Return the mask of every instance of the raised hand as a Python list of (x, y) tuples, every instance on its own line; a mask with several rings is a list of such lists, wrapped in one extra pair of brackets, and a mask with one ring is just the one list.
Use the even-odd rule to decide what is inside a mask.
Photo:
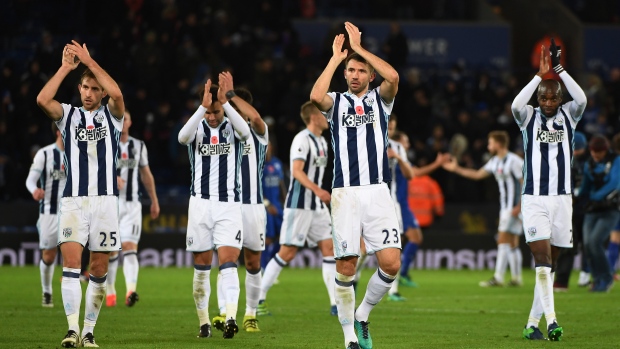
[(340, 34), (335, 37), (332, 47), (333, 53), (333, 58), (337, 59), (339, 63), (340, 62), (347, 58), (348, 52), (346, 48), (343, 52), (342, 49), (344, 43), (345, 39), (345, 38), (343, 34)]
[(62, 65), (68, 67), (72, 70), (74, 70), (79, 65), (80, 61), (76, 58), (75, 54), (74, 54), (69, 51), (68, 47), (63, 48)]
[(549, 72), (550, 68), (550, 56), (548, 51), (544, 45), (541, 45), (541, 53), (540, 57), (539, 72), (536, 74), (542, 78), (542, 77)]
[(561, 51), (561, 47), (556, 45), (554, 38), (551, 38), (550, 53), (550, 57), (552, 65), (553, 68), (555, 72), (559, 74), (560, 73), (564, 70), (561, 64), (560, 63)]
[[(210, 79), (209, 78), (205, 84), (205, 88), (201, 104), (203, 107), (208, 109), (212, 103), (212, 95), (210, 91), (211, 90), (211, 86), (212, 84)], [(219, 91), (218, 89), (218, 93), (219, 95)]]
[(353, 50), (356, 51), (361, 48), (361, 33), (357, 27), (351, 23), (349, 22), (345, 22), (345, 28), (348, 34), (349, 40), (350, 45)]
[(68, 44), (65, 46), (68, 50), (71, 53), (75, 55), (78, 59), (78, 63), (81, 62), (87, 66), (93, 61), (88, 50), (86, 46), (86, 44), (80, 45), (77, 41), (73, 40), (72, 39), (72, 43)]
[(226, 71), (219, 74), (218, 79), (219, 77), (219, 81), (218, 83), (220, 87), (224, 92), (225, 93), (229, 91), (234, 90), (233, 82), (233, 78), (231, 73)]

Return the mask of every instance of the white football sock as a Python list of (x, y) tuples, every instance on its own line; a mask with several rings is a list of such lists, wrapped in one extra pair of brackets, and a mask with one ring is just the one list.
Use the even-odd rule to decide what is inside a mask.
[(506, 243), (498, 244), (497, 255), (494, 278), (497, 282), (503, 283), (508, 261), (510, 257), (510, 244)]
[(520, 282), (522, 281), (522, 268), (523, 258), (521, 250), (519, 247), (516, 247), (511, 250), (512, 260), (514, 264), (514, 270), (512, 265), (511, 263), (511, 268), (512, 280)]
[(325, 285), (327, 288), (329, 299), (332, 306), (336, 304), (334, 292), (335, 292), (335, 286), (336, 262), (333, 256), (329, 256), (327, 257), (323, 257), (322, 270), (322, 274)]
[(287, 264), (284, 260), (283, 261), (277, 253), (269, 262), (265, 268), (261, 283), (260, 300), (265, 300), (267, 294), (269, 290), (273, 285), (281, 271)]
[(109, 295), (116, 295), (115, 284), (116, 277), (117, 275), (118, 263), (119, 255), (117, 255), (113, 257), (110, 257), (108, 267), (108, 271), (106, 281), (106, 294)]
[(40, 272), (42, 288), (43, 293), (47, 293), (52, 294), (52, 281), (55, 265), (55, 259), (50, 265), (46, 264), (41, 258), (40, 263)]
[(226, 301), (226, 319), (236, 319), (236, 315), (238, 308), (238, 303), (240, 291), (240, 287), (236, 263), (232, 262), (228, 262), (220, 265), (220, 272), (222, 276), (222, 288)]
[(199, 319), (200, 326), (206, 324), (210, 324), (208, 309), (209, 298), (211, 293), (210, 278), (211, 265), (194, 265), (193, 288), (193, 295)]
[(226, 312), (226, 298), (222, 288), (221, 275), (222, 274), (218, 272), (216, 285), (218, 309), (219, 313), (219, 315), (225, 314)]
[(246, 269), (245, 285), (246, 293), (246, 316), (256, 316), (256, 312), (259, 300), (261, 289), (261, 285), (262, 277), (260, 268), (253, 271)]
[(94, 333), (94, 328), (106, 294), (106, 274), (101, 277), (96, 277), (90, 274), (90, 278), (85, 295), (85, 307), (84, 326), (82, 332), (82, 337), (88, 333)]
[(126, 290), (128, 295), (131, 292), (135, 292), (137, 288), (137, 283), (139, 271), (139, 263), (137, 255), (137, 251), (131, 250), (124, 252), (123, 269), (126, 285)]
[(72, 330), (79, 334), (79, 311), (81, 306), (82, 294), (81, 286), (79, 278), (81, 270), (77, 269), (63, 267), (63, 275), (61, 285), (61, 291), (63, 303), (68, 322), (69, 330)]
[(355, 319), (359, 321), (367, 321), (370, 313), (374, 306), (380, 302), (383, 297), (389, 290), (396, 277), (397, 276), (388, 275), (379, 268), (371, 277), (367, 286), (366, 292), (363, 300), (355, 312)]
[(353, 289), (353, 282), (354, 276), (346, 276), (336, 272), (335, 283), (335, 297), (338, 313), (338, 318), (343, 330), (345, 341), (345, 347), (351, 342), (358, 342), (358, 340), (354, 330), (355, 308), (355, 293)]
[(397, 273), (395, 278), (393, 282), (392, 281), (390, 289), (388, 292), (389, 295), (397, 294), (398, 292), (398, 285), (399, 281), (400, 273)]
[(526, 327), (528, 328), (533, 326), (538, 328), (540, 320), (543, 314), (543, 310), (542, 305), (540, 301), (540, 296), (539, 291), (537, 286), (535, 284), (534, 291), (534, 295), (532, 307), (530, 313)]
[(554, 308), (553, 279), (552, 280), (551, 266), (545, 266), (538, 265), (536, 268), (536, 287), (538, 288), (539, 296), (541, 303), (545, 316), (548, 325), (556, 321), (556, 316)]

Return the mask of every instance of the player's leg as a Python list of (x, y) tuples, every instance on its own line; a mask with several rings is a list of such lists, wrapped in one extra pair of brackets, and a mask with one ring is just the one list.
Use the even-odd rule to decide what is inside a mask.
[(354, 329), (355, 315), (355, 293), (353, 285), (358, 257), (360, 253), (360, 204), (358, 198), (358, 188), (334, 188), (332, 192), (331, 205), (332, 209), (331, 214), (332, 218), (334, 254), (336, 262), (335, 290), (334, 294), (338, 313), (338, 318), (342, 328), (346, 347), (353, 343), (358, 343), (358, 339)]
[[(109, 252), (105, 251), (95, 251), (91, 250), (91, 257), (89, 269), (89, 281), (85, 295), (85, 305), (84, 326), (82, 330), (82, 342), (83, 346), (91, 346), (95, 345), (94, 338), (94, 330), (98, 317), (106, 292), (106, 281), (109, 259)], [(91, 246), (93, 244), (91, 239)]]
[(353, 284), (354, 290), (357, 290), (357, 286), (359, 281), (361, 277), (362, 271), (364, 267), (364, 263), (366, 262), (367, 256), (365, 245), (362, 238), (360, 238), (360, 256), (357, 260), (356, 265), (355, 275), (354, 277)]
[(193, 297), (199, 321), (199, 338), (206, 338), (211, 337), (211, 324), (209, 316), (208, 307), (209, 299), (211, 291), (210, 280), (211, 266), (213, 258), (213, 220), (211, 214), (213, 210), (211, 201), (192, 196), (189, 201), (188, 212), (188, 222), (186, 236), (186, 250), (193, 253), (194, 264), (193, 285)]
[(608, 238), (615, 224), (620, 216), (620, 212), (613, 210), (609, 210), (601, 212), (590, 212), (585, 214), (584, 229), (584, 241), (590, 263), (592, 273), (593, 283), (591, 291), (598, 292), (607, 292), (613, 283), (613, 276), (609, 262), (605, 255), (604, 245)]
[(492, 279), (488, 281), (479, 283), (483, 287), (499, 286), (503, 286), (504, 282), (504, 276), (507, 268), (511, 253), (512, 238), (508, 232), (504, 231), (498, 231), (497, 250), (497, 255), (495, 267), (495, 271)]
[(607, 252), (609, 263), (612, 273), (616, 277), (615, 273), (616, 271), (620, 248), (620, 220), (616, 225), (614, 229), (611, 233), (607, 250)]
[(116, 306), (117, 298), (115, 284), (117, 273), (120, 255), (118, 252), (111, 252), (109, 255), (108, 274), (106, 280), (106, 306), (111, 307)]
[(510, 256), (509, 261), (511, 272), (511, 279), (510, 286), (522, 286), (522, 269), (523, 259), (522, 252), (519, 245), (520, 238), (520, 234), (511, 233), (511, 252)]
[(58, 232), (58, 216), (55, 214), (41, 214), (38, 221), (37, 225), (39, 232), (39, 247), (41, 250), (40, 271), (40, 275), (42, 290), (42, 307), (53, 307), (52, 294), (52, 282), (57, 254)]
[(138, 248), (137, 242), (129, 241), (123, 241), (122, 245), (123, 253), (123, 269), (126, 287), (126, 295), (125, 302), (126, 306), (131, 307), (140, 299), (136, 291), (139, 271), (139, 264), (137, 252)]
[(243, 321), (243, 326), (246, 331), (251, 332), (258, 332), (259, 328), (256, 318), (261, 289), (262, 276), (261, 271), (261, 255), (265, 248), (266, 218), (266, 210), (264, 204), (258, 204), (254, 205), (242, 205), (243, 227), (243, 241), (244, 257), (246, 272), (245, 282), (246, 298), (246, 309)]
[(327, 289), (330, 303), (330, 313), (333, 317), (338, 315), (334, 293), (335, 291), (336, 262), (334, 258), (333, 247), (333, 242), (331, 238), (325, 239), (318, 242), (318, 246), (321, 252), (323, 257), (322, 266), (322, 274), (324, 283)]
[(82, 218), (81, 198), (68, 197), (61, 199), (59, 207), (59, 232), (58, 241), (63, 263), (63, 270), (61, 286), (61, 290), (63, 305), (67, 319), (69, 329), (65, 337), (61, 343), (62, 347), (78, 347), (81, 343), (79, 320), (79, 314), (82, 298), (82, 291), (80, 282), (80, 278), (83, 246), (87, 244), (88, 238), (87, 226)]
[(407, 228), (405, 235), (408, 240), (403, 249), (399, 282), (401, 285), (409, 287), (417, 287), (417, 283), (414, 282), (409, 274), (409, 270), (411, 263), (415, 261), (416, 255), (419, 247), (423, 241), (423, 236), (422, 231), (416, 220), (414, 225)]
[(266, 308), (265, 302), (267, 297), (268, 292), (275, 282), (283, 268), (287, 266), (290, 261), (294, 258), (298, 250), (298, 246), (291, 245), (287, 245), (285, 241), (282, 241), (282, 237), (281, 235), (280, 249), (269, 262), (262, 277), (260, 294), (259, 298), (258, 315), (270, 315)]

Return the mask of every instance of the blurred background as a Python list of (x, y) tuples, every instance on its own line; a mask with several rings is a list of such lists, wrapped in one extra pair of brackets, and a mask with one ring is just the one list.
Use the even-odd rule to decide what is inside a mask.
[[(309, 91), (331, 55), (331, 44), (336, 34), (345, 33), (343, 22), (349, 20), (361, 28), (364, 47), (388, 61), (400, 72), (400, 85), (393, 112), (399, 117), (399, 128), (411, 138), (410, 161), (419, 166), (433, 161), (438, 152), (455, 152), (461, 165), (477, 169), (489, 159), (485, 143), (490, 130), (508, 130), (511, 150), (522, 153), (522, 138), (510, 112), (511, 101), (538, 70), (539, 47), (553, 37), (562, 46), (564, 67), (580, 83), (588, 98), (588, 106), (578, 128), (588, 136), (598, 133), (610, 136), (620, 131), (620, 1), (616, 0), (328, 0), (195, 0), (111, 0), (103, 2), (71, 0), (5, 0), (0, 3), (0, 234), (0, 256), (0, 264), (32, 259), (37, 247), (24, 247), (24, 241), (36, 241), (37, 205), (24, 185), (33, 156), (40, 147), (54, 142), (49, 120), (36, 104), (36, 95), (60, 66), (62, 47), (72, 39), (87, 44), (93, 58), (119, 83), (134, 121), (129, 134), (146, 142), (163, 215), (155, 221), (144, 215), (144, 233), (184, 233), (191, 172), (186, 148), (177, 143), (177, 132), (200, 103), (195, 92), (209, 78), (226, 69), (233, 73), (235, 85), (247, 87), (254, 95), (254, 105), (268, 123), (275, 154), (288, 167), (290, 143), (302, 126), (298, 108), (309, 99)], [(478, 268), (491, 266), (494, 254), (498, 207), (498, 189), (493, 179), (475, 183), (439, 170), (431, 175), (441, 188), (445, 206), (425, 229), (427, 255), (418, 256), (418, 267)], [(55, 99), (78, 105), (77, 80), (83, 68), (78, 68), (65, 80)], [(331, 90), (346, 91), (345, 79), (337, 72), (332, 82)], [(184, 255), (167, 260), (169, 264), (185, 264)], [(327, 170), (324, 187), (331, 187), (331, 170)]]

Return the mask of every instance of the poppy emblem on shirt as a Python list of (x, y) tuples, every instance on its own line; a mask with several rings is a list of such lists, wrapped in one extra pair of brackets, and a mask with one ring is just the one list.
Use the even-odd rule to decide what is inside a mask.
[(211, 139), (211, 143), (213, 144), (217, 144), (218, 142), (218, 137), (216, 136), (212, 136)]
[(355, 110), (358, 115), (362, 115), (364, 114), (364, 110), (362, 106), (357, 106), (356, 105)]
[(123, 160), (124, 159), (127, 159), (128, 157), (127, 153), (123, 152), (121, 156)]
[(270, 166), (267, 166), (267, 170), (270, 172), (274, 172), (274, 169), (272, 165), (268, 165)]
[(320, 156), (324, 156), (324, 151), (322, 150), (320, 150), (319, 153)]
[(90, 130), (94, 129), (94, 125), (88, 125), (86, 128)]

